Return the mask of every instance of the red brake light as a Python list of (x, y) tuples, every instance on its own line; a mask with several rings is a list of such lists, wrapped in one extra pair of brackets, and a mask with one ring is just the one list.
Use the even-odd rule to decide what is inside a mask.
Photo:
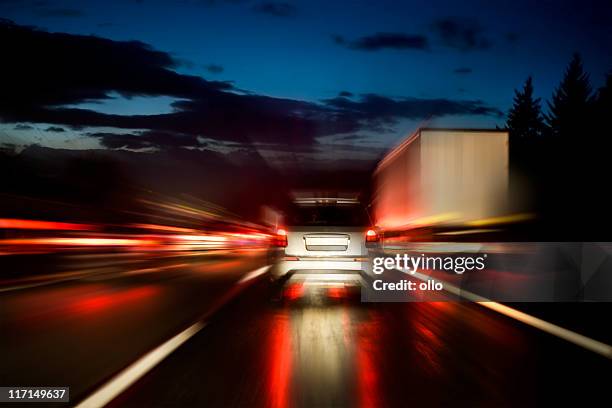
[(281, 247), (285, 247), (288, 245), (287, 236), (287, 232), (285, 229), (279, 228), (276, 233), (276, 245)]
[(368, 229), (366, 233), (366, 242), (378, 242), (379, 238), (379, 237), (375, 230), (371, 229)]

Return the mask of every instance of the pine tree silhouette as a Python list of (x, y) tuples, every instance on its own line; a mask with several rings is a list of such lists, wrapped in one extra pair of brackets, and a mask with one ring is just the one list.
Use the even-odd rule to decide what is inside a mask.
[[(605, 83), (597, 92), (595, 99), (595, 111), (596, 117), (595, 122), (597, 126), (597, 132), (606, 132), (605, 123), (610, 121), (612, 114), (612, 71), (607, 74)], [(608, 130), (608, 134), (610, 134), (611, 130)]]
[[(547, 173), (544, 177), (542, 197), (552, 228), (557, 228), (555, 235), (573, 240), (586, 240), (601, 239), (602, 232), (610, 230), (606, 225), (610, 224), (605, 207), (605, 200), (598, 199), (600, 192), (607, 188), (606, 181), (601, 177), (607, 173), (609, 151), (605, 147), (605, 138), (599, 128), (596, 112), (597, 101), (593, 94), (588, 74), (583, 70), (582, 59), (575, 53), (566, 70), (563, 78), (548, 104), (549, 112), (545, 119), (550, 128), (550, 136), (542, 155), (548, 162)], [(601, 91), (604, 97), (606, 91)]]
[(514, 140), (515, 142), (526, 141), (541, 136), (545, 126), (541, 112), (541, 105), (540, 98), (533, 99), (533, 87), (532, 78), (528, 77), (524, 84), (522, 91), (515, 90), (514, 103), (508, 114), (507, 126), (510, 132), (511, 144)]
[(541, 201), (539, 194), (543, 171), (541, 167), (542, 163), (540, 156), (543, 144), (542, 135), (545, 128), (544, 120), (541, 111), (540, 98), (534, 98), (532, 77), (528, 77), (523, 86), (522, 90), (515, 90), (514, 103), (508, 113), (508, 118), (506, 124), (509, 134), (510, 184), (510, 189), (516, 206), (515, 211), (528, 212), (537, 211)]
[[(588, 152), (590, 164), (590, 170), (593, 175), (602, 175), (609, 174), (609, 164), (612, 152), (612, 130), (610, 123), (612, 116), (612, 70), (607, 75), (605, 84), (599, 88), (594, 99), (594, 117), (591, 129), (593, 136), (590, 141), (590, 152)], [(593, 176), (599, 180), (599, 177)], [(597, 186), (592, 187), (597, 188)]]
[(567, 139), (578, 136), (583, 133), (592, 116), (592, 90), (588, 74), (584, 72), (582, 61), (580, 55), (576, 53), (573, 57), (566, 70), (560, 85), (553, 94), (552, 101), (548, 103), (549, 113), (546, 117), (546, 122), (550, 127), (551, 135), (563, 139)]

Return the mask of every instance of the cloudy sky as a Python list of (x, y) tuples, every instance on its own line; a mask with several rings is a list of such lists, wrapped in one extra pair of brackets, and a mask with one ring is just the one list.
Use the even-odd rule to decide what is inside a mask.
[(531, 74), (539, 97), (549, 98), (573, 52), (580, 52), (595, 87), (603, 82), (605, 73), (612, 69), (612, 7), (609, 2), (597, 1), (368, 1), (302, 1), (272, 2), (251, 0), (111, 1), (0, 0), (0, 42), (3, 46), (2, 100), (0, 104), (0, 142), (23, 147), (33, 143), (56, 148), (83, 149), (95, 148), (152, 151), (167, 149), (208, 149), (228, 154), (241, 149), (256, 149), (264, 158), (280, 164), (304, 160), (332, 161), (339, 157), (371, 160), (420, 125), (459, 127), (502, 127), (514, 90)]

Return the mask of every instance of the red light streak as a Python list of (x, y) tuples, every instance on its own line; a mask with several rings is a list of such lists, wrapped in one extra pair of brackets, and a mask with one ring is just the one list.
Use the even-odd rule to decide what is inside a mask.
[(127, 303), (140, 301), (144, 298), (151, 297), (157, 293), (157, 289), (151, 286), (143, 286), (145, 287), (140, 287), (118, 292), (101, 294), (82, 298), (74, 302), (69, 309), (75, 313), (88, 313), (102, 311), (102, 310), (123, 305)]
[(335, 299), (347, 298), (347, 292), (346, 287), (342, 286), (343, 287), (329, 287), (327, 291), (328, 293), (328, 297)]
[(92, 225), (84, 224), (69, 223), (35, 220), (12, 219), (0, 219), (0, 229), (15, 229), (38, 230), (92, 230), (96, 228)]
[(380, 356), (378, 346), (380, 339), (380, 326), (377, 321), (368, 321), (358, 325), (356, 354), (359, 406), (363, 408), (370, 408), (383, 406), (379, 391), (379, 378), (376, 365), (375, 363)]
[(270, 367), (268, 377), (268, 387), (270, 407), (275, 408), (282, 408), (290, 406), (289, 401), (289, 396), (292, 366), (292, 347), (289, 316), (283, 315), (275, 319), (273, 325), (271, 333), (270, 350), (268, 354), (270, 357)]
[(304, 284), (300, 283), (293, 283), (286, 288), (284, 292), (284, 297), (289, 300), (292, 301), (296, 300), (300, 298), (304, 295), (305, 287), (304, 289)]
[(186, 228), (170, 226), (150, 224), (133, 224), (132, 226), (136, 228), (140, 228), (145, 229), (159, 231), (175, 232), (188, 233), (192, 233), (197, 232), (197, 230)]
[(0, 245), (46, 245), (69, 246), (126, 246), (149, 245), (157, 243), (157, 241), (145, 239), (121, 238), (104, 238), (84, 237), (82, 238), (24, 238), (0, 240)]

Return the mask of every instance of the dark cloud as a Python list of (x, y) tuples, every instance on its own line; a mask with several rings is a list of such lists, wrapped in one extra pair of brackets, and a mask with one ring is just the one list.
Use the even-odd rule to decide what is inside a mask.
[(13, 128), (16, 130), (30, 130), (34, 128), (30, 125), (24, 124), (18, 124)]
[(224, 71), (224, 67), (220, 65), (216, 64), (209, 64), (204, 66), (204, 68), (210, 73), (215, 74), (219, 74), (223, 72)]
[(69, 8), (41, 8), (35, 10), (35, 14), (41, 17), (47, 17), (74, 18), (81, 17), (85, 14), (81, 10)]
[(294, 5), (284, 2), (263, 2), (253, 6), (253, 10), (259, 13), (267, 14), (272, 16), (279, 17), (293, 17), (297, 15), (297, 9)]
[[(201, 132), (204, 136), (211, 137), (205, 129), (216, 129), (215, 138), (234, 141), (285, 142), (293, 144), (311, 144), (316, 137), (353, 131), (360, 125), (335, 111), (314, 103), (249, 94), (245, 95), (237, 95), (229, 93), (219, 93), (211, 107), (211, 102), (206, 100), (177, 101), (173, 106), (179, 111), (172, 116), (177, 119), (162, 118), (158, 126), (171, 126), (175, 129), (187, 132)], [(191, 128), (189, 123), (194, 121), (182, 117), (188, 118), (196, 114), (201, 122), (196, 128)]]
[(471, 68), (465, 67), (460, 67), (455, 69), (452, 71), (456, 74), (469, 74), (473, 72)]
[(424, 50), (428, 48), (428, 39), (422, 35), (409, 35), (401, 33), (376, 33), (376, 34), (362, 37), (352, 41), (348, 40), (341, 36), (333, 36), (335, 43), (351, 49), (367, 51), (376, 51), (384, 49), (389, 49), (404, 50), (409, 49)]
[[(119, 42), (97, 37), (45, 32), (4, 22), (0, 24), (0, 39), (3, 44), (4, 74), (0, 80), (4, 96), (0, 104), (3, 110), (34, 108), (108, 99), (111, 89), (125, 96), (148, 95), (152, 96), (171, 95), (183, 98), (201, 97), (232, 88), (228, 83), (207, 81), (199, 77), (179, 74), (171, 70), (179, 65), (168, 53), (153, 50), (149, 45), (136, 41)], [(40, 65), (40, 61), (47, 61), (43, 70)]]
[(355, 95), (352, 93), (348, 91), (342, 91), (338, 93), (338, 96), (342, 97), (346, 97), (349, 98)]
[(344, 135), (340, 137), (335, 138), (334, 140), (337, 141), (352, 141), (365, 139), (369, 138), (367, 136), (355, 134), (350, 134), (352, 135)]
[[(110, 126), (128, 129), (145, 129), (202, 135), (214, 139), (241, 141), (249, 140), (300, 143), (311, 143), (316, 136), (343, 130), (350, 131), (357, 125), (336, 120), (336, 114), (316, 104), (256, 95), (240, 95), (228, 82), (208, 81), (200, 77), (180, 74), (172, 70), (179, 64), (167, 53), (157, 51), (138, 41), (122, 42), (88, 36), (46, 32), (7, 23), (0, 25), (0, 40), (4, 45), (4, 74), (0, 79), (3, 97), (0, 101), (0, 117), (9, 122), (38, 122), (71, 126)], [(62, 106), (108, 99), (112, 91), (125, 96), (157, 96), (164, 95), (188, 100), (175, 106), (176, 112), (157, 115), (109, 115), (85, 109), (67, 108)], [(44, 69), (40, 69), (40, 61), (48, 61)]]
[[(103, 145), (110, 147), (142, 148), (201, 147), (200, 138), (245, 144), (291, 145), (303, 149), (309, 145), (315, 145), (318, 137), (359, 132), (365, 129), (386, 132), (397, 118), (421, 118), (454, 114), (481, 115), (497, 114), (497, 110), (479, 101), (430, 100), (413, 98), (393, 99), (377, 95), (366, 95), (354, 100), (342, 96), (319, 103), (272, 97), (242, 92), (227, 82), (206, 80), (197, 76), (181, 74), (174, 70), (180, 63), (168, 53), (155, 50), (148, 45), (137, 41), (115, 41), (96, 37), (59, 33), (52, 33), (2, 22), (0, 26), (0, 41), (3, 45), (3, 74), (0, 79), (3, 96), (0, 100), (0, 120), (10, 123), (41, 123), (78, 129), (89, 127), (111, 127), (123, 130), (123, 134), (96, 135)], [(170, 113), (146, 115), (107, 114), (78, 107), (81, 103), (103, 101), (112, 97), (114, 92), (126, 97), (167, 96), (177, 98)], [(39, 61), (45, 61), (44, 70)]]
[(60, 133), (65, 132), (65, 129), (61, 127), (53, 126), (51, 126), (47, 128), (46, 127), (45, 131), (48, 132)]
[(483, 27), (476, 20), (451, 17), (437, 20), (432, 25), (433, 30), (445, 46), (463, 51), (481, 50), (490, 48), (492, 44), (490, 40), (485, 35)]
[(88, 136), (99, 139), (102, 146), (112, 149), (135, 149), (154, 148), (158, 149), (188, 147), (203, 147), (207, 144), (203, 142), (197, 136), (170, 132), (146, 131), (142, 132), (124, 134), (101, 132), (88, 134)]
[[(169, 54), (155, 50), (146, 44), (137, 41), (121, 42), (96, 37), (57, 33), (51, 33), (7, 23), (0, 25), (0, 42), (4, 44), (4, 71), (0, 81), (3, 97), (0, 101), (0, 117), (7, 122), (37, 122), (69, 126), (106, 126), (127, 129), (143, 129), (199, 135), (209, 138), (243, 143), (247, 141), (305, 144), (312, 143), (317, 136), (357, 130), (358, 124), (346, 121), (335, 112), (318, 104), (251, 94), (240, 94), (229, 82), (207, 81), (200, 77), (174, 72), (179, 63)], [(109, 98), (113, 91), (125, 96), (170, 96), (185, 100), (174, 105), (175, 112), (155, 115), (112, 115), (85, 109), (63, 107), (86, 102), (102, 101)], [(44, 69), (40, 69), (40, 61), (48, 61)]]
[(394, 99), (374, 94), (365, 94), (357, 102), (346, 98), (339, 97), (324, 101), (329, 106), (343, 110), (346, 115), (351, 115), (356, 120), (367, 121), (374, 124), (387, 123), (392, 123), (399, 118), (412, 119), (421, 119), (453, 115), (475, 115), (502, 116), (503, 114), (499, 109), (489, 106), (479, 100), (456, 100), (443, 98), (433, 99), (411, 98)]

